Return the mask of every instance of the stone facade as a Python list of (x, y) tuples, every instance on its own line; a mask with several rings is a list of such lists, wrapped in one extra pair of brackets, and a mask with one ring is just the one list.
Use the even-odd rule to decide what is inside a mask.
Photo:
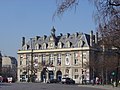
[(2, 56), (2, 76), (5, 77), (13, 77), (13, 80), (16, 81), (17, 77), (17, 59), (16, 61), (15, 57), (7, 56)]
[(30, 40), (26, 41), (24, 36), (22, 39), (22, 47), (19, 51), (18, 49), (18, 81), (28, 81), (28, 80), (33, 74), (36, 81), (41, 81), (45, 82), (46, 81), (54, 78), (60, 80), (64, 77), (69, 77), (75, 80), (76, 83), (82, 83), (83, 80), (90, 80), (91, 76), (90, 72), (89, 63), (93, 58), (92, 56), (94, 51), (94, 44), (97, 43), (97, 37), (94, 36), (92, 30), (89, 36), (89, 34), (80, 33), (76, 32), (77, 33), (71, 34), (67, 33), (66, 35), (61, 34), (58, 36), (56, 36), (55, 31), (56, 31), (54, 27), (53, 27), (51, 31), (51, 35), (49, 36), (44, 35), (43, 37), (37, 36), (34, 38), (30, 38)]

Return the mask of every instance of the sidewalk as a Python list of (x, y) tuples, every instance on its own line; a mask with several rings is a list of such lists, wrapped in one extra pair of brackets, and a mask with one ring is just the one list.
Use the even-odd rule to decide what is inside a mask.
[(110, 85), (79, 85), (77, 86), (84, 87), (97, 88), (99, 88), (107, 90), (120, 90), (120, 86), (116, 87), (114, 87)]

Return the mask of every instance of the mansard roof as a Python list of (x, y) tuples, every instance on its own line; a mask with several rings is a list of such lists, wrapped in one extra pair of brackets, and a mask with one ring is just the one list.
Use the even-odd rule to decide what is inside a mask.
[(51, 35), (49, 36), (43, 35), (45, 36), (40, 37), (42, 36), (37, 36), (33, 38), (32, 38), (29, 40), (28, 41), (23, 47), (27, 46), (28, 51), (30, 49), (31, 49), (32, 46), (32, 49), (35, 49), (35, 45), (40, 45), (41, 46), (45, 43), (47, 46), (49, 43), (50, 42), (54, 42), (56, 47), (58, 47), (58, 43), (61, 42), (62, 44), (62, 48), (67, 48), (66, 45), (67, 42), (69, 42), (71, 46), (71, 48), (78, 47), (78, 44), (81, 40), (84, 45), (84, 47), (89, 47), (90, 45), (90, 35), (88, 34), (82, 33), (78, 32), (80, 33), (76, 32), (76, 33), (70, 34), (68, 33), (64, 35), (63, 34), (56, 36), (55, 34), (55, 37), (52, 37), (56, 40), (51, 41), (50, 37), (51, 39), (52, 36)]

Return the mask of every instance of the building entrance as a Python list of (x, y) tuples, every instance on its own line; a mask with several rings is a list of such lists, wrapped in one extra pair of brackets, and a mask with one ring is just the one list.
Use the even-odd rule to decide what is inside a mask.
[(48, 77), (50, 81), (51, 80), (54, 79), (54, 75), (53, 71), (49, 71), (48, 73)]
[(62, 72), (60, 70), (56, 72), (56, 79), (59, 81), (61, 81), (62, 77)]

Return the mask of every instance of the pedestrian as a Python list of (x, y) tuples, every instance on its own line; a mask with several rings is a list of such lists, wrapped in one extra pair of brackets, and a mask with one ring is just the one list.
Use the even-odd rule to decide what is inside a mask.
[(91, 84), (94, 85), (94, 81), (95, 80), (91, 79)]

